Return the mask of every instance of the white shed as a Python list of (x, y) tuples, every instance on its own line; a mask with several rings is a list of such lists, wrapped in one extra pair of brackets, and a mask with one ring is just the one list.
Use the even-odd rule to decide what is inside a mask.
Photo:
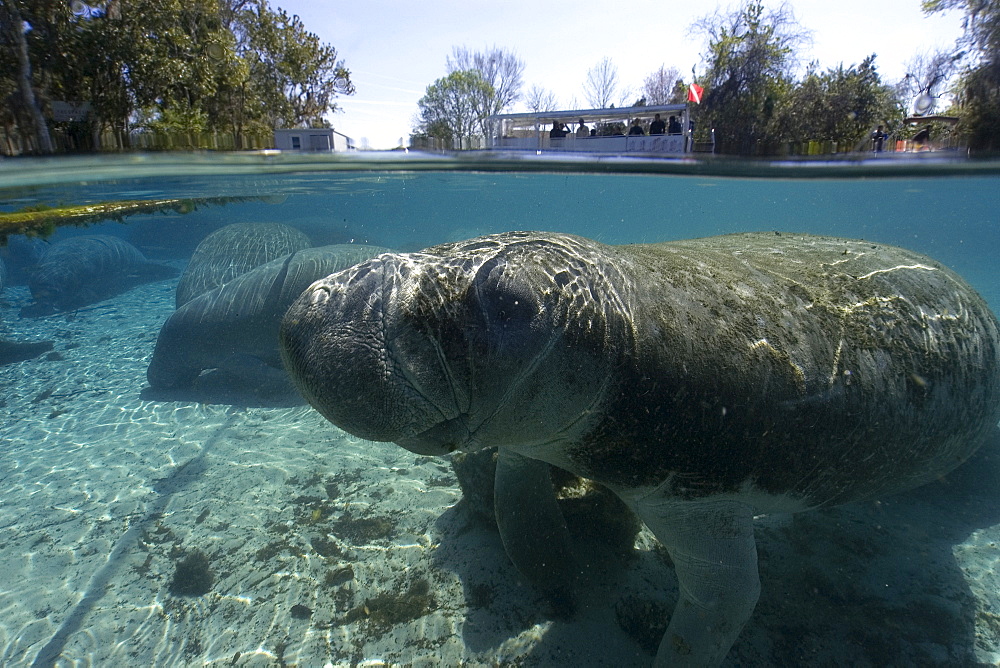
[(297, 128), (295, 129), (278, 129), (274, 131), (274, 140), (275, 148), (281, 150), (324, 151), (346, 151), (355, 149), (353, 139), (330, 128)]

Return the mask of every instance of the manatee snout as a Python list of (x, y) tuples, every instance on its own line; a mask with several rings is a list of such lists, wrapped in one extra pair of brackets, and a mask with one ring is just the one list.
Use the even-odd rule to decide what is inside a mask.
[(574, 297), (548, 266), (539, 267), (532, 249), (516, 247), (505, 253), (491, 247), (448, 258), (432, 252), (399, 255), (387, 254), (318, 281), (305, 291), (285, 315), (279, 340), (285, 365), (304, 397), (331, 422), (354, 435), (371, 440), (390, 441), (418, 454), (439, 455), (456, 450), (472, 450), (499, 443), (529, 446), (583, 430), (591, 420), (579, 406), (593, 407), (607, 388), (608, 369), (616, 362), (605, 353), (606, 326), (597, 313), (586, 319), (585, 326), (566, 333), (566, 313)]
[(281, 356), (286, 368), (307, 401), (330, 421), (351, 434), (374, 441), (398, 441), (423, 432), (442, 420), (442, 409), (429, 399), (427, 385), (440, 386), (445, 380), (441, 378), (432, 379), (424, 352), (408, 349), (404, 355), (398, 355), (398, 342), (413, 333), (397, 319), (398, 305), (405, 297), (399, 293), (396, 277), (402, 271), (396, 259), (384, 256), (360, 264), (317, 281), (304, 291), (285, 314), (279, 336)]

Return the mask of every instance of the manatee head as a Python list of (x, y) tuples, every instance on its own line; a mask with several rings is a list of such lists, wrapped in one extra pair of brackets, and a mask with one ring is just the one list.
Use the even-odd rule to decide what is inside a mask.
[(61, 311), (70, 310), (86, 299), (86, 295), (90, 292), (89, 288), (70, 268), (55, 263), (51, 263), (31, 273), (28, 280), (28, 286), (34, 302), (22, 309), (22, 315), (31, 317), (48, 315)]
[(283, 361), (306, 399), (334, 424), (361, 438), (394, 442), (418, 454), (434, 454), (499, 445), (529, 448), (575, 437), (598, 417), (599, 404), (607, 392), (628, 331), (615, 277), (603, 271), (599, 254), (584, 240), (569, 236), (534, 233), (508, 233), (435, 247), (419, 253), (382, 255), (313, 283), (287, 311), (280, 336)]

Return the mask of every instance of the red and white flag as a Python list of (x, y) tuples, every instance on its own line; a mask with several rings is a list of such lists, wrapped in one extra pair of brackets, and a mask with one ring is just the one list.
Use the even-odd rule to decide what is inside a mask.
[(696, 83), (692, 83), (689, 87), (688, 96), (688, 101), (695, 103), (700, 103), (704, 89)]

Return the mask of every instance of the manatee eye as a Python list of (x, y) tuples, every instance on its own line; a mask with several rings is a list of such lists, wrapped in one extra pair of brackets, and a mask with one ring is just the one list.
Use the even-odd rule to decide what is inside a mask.
[(505, 272), (506, 265), (500, 258), (494, 258), (482, 266), (478, 272), (473, 284), (474, 292), (480, 306), (491, 322), (506, 326), (518, 323), (530, 323), (538, 313), (535, 294), (517, 277), (508, 277)]
[(537, 314), (534, 297), (525, 290), (523, 286), (517, 285), (506, 285), (501, 287), (495, 285), (492, 290), (487, 290), (488, 296), (481, 294), (485, 299), (483, 305), (485, 309), (498, 323), (506, 325), (513, 325), (519, 322), (529, 323)]
[(539, 312), (537, 296), (522, 278), (504, 275), (505, 265), (502, 260), (494, 258), (480, 269), (473, 284), (471, 295), (472, 301), (484, 318), (485, 330), (492, 346), (508, 348), (527, 343), (527, 336)]

